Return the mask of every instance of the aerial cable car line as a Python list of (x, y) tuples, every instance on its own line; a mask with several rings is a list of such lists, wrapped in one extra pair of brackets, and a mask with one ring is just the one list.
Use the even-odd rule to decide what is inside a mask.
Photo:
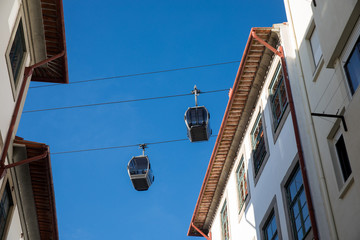
[[(192, 93), (188, 93), (184, 94), (180, 94), (164, 96), (146, 98), (136, 99), (117, 101), (108, 102), (89, 104), (79, 105), (60, 107), (43, 109), (39, 109), (23, 111), (23, 113), (31, 113), (49, 111), (60, 110), (78, 108), (90, 107), (106, 105), (115, 104), (125, 103), (143, 101), (171, 98), (178, 97), (188, 96), (194, 94)], [(229, 91), (229, 89), (217, 89), (219, 90), (214, 90), (201, 92), (202, 94), (211, 93), (221, 92), (225, 91)]]
[(235, 63), (239, 63), (241, 61), (237, 60), (235, 61), (223, 62), (211, 64), (204, 65), (192, 66), (180, 68), (178, 68), (163, 70), (148, 72), (139, 73), (122, 75), (99, 78), (69, 82), (68, 84), (52, 84), (36, 86), (31, 86), (28, 88), (41, 88), (57, 86), (59, 85), (64, 86), (75, 84), (79, 84), (91, 82), (107, 80), (122, 78), (134, 77), (139, 76), (155, 74), (162, 73), (178, 71), (187, 70), (192, 69), (209, 67), (223, 65)]
[[(141, 145), (142, 144), (132, 144), (130, 145), (114, 146), (110, 147), (96, 148), (82, 149), (78, 150), (74, 150), (58, 152), (52, 152), (51, 155), (69, 154), (74, 153), (86, 152), (95, 151), (100, 151), (114, 149), (128, 148), (133, 147), (137, 147)], [(155, 142), (143, 143), (146, 145), (152, 145), (170, 143), (184, 141), (188, 141), (188, 138), (184, 138), (186, 139), (179, 139), (163, 141)], [(217, 137), (217, 135), (213, 135), (210, 137)]]

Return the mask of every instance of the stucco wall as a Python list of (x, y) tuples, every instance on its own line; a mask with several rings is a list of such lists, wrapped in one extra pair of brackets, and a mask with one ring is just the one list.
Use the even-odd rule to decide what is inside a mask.
[[(360, 152), (359, 148), (360, 132), (357, 124), (360, 118), (360, 110), (359, 106), (360, 98), (359, 88), (352, 96), (344, 71), (344, 65), (354, 45), (360, 34), (360, 23), (354, 20), (354, 16), (358, 19), (359, 1), (348, 1), (316, 0), (317, 6), (315, 7), (312, 2), (285, 0), (288, 18), (297, 44), (296, 48), (297, 60), (302, 82), (299, 86), (305, 97), (304, 105), (308, 105), (309, 112), (316, 113), (335, 114), (344, 115), (348, 129), (347, 133), (340, 120), (335, 118), (312, 117), (310, 121), (304, 120), (305, 125), (309, 130), (310, 142), (314, 143), (313, 152), (313, 157), (317, 174), (310, 174), (310, 182), (315, 183), (320, 183), (322, 195), (324, 202), (326, 219), (318, 222), (320, 235), (329, 229), (332, 234), (325, 239), (360, 239), (360, 230), (357, 225), (360, 220), (360, 207), (359, 203), (360, 197), (359, 185), (360, 165), (358, 159)], [(352, 170), (352, 174), (346, 182), (343, 181), (333, 139), (337, 132), (343, 134)], [(312, 54), (308, 39), (310, 34), (314, 28), (318, 31), (320, 43), (323, 54), (320, 64), (316, 67), (312, 63)], [(307, 4), (312, 8), (298, 8), (300, 3)], [(316, 216), (321, 216), (315, 203)], [(304, 145), (307, 142), (302, 138)]]
[[(10, 45), (13, 40), (18, 23), (21, 17), (22, 18), (27, 51), (29, 52), (30, 48), (28, 38), (28, 26), (23, 5), (19, 0), (0, 1), (0, 82), (0, 128), (1, 142), (0, 146), (2, 151), (10, 124), (15, 105), (15, 100), (18, 94), (19, 86), (15, 87), (11, 85), (11, 81), (9, 73), (10, 68), (8, 67), (7, 58)], [(10, 215), (11, 218), (7, 226), (7, 233), (5, 239), (11, 240), (20, 239), (22, 231), (19, 211), (16, 205), (16, 199), (13, 200), (15, 204)], [(24, 61), (22, 71), (20, 71), (20, 83), (22, 80), (23, 70), (25, 66), (28, 66), (30, 62), (30, 54), (26, 53)], [(15, 127), (15, 133), (17, 129), (19, 122), (24, 102), (23, 100), (22, 102), (19, 115)], [(0, 181), (0, 186), (4, 186), (3, 182), (8, 178), (2, 178)], [(10, 147), (8, 156), (12, 156), (11, 145)], [(28, 88), (28, 84), (25, 90), (24, 99), (26, 98), (26, 93)], [(12, 186), (12, 181), (10, 181), (10, 189)], [(13, 198), (16, 196), (13, 193)], [(15, 134), (11, 136), (14, 138)]]

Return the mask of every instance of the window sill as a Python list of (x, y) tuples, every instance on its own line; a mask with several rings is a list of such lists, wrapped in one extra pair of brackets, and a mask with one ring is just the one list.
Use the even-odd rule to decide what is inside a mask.
[(346, 182), (344, 183), (339, 192), (339, 199), (343, 199), (350, 188), (353, 184), (354, 182), (354, 178), (352, 173), (348, 178)]

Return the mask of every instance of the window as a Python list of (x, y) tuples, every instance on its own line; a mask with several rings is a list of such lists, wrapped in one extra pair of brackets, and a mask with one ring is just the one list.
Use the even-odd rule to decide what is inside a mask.
[(344, 140), (343, 135), (340, 135), (335, 144), (335, 146), (338, 158), (340, 165), (341, 170), (344, 181), (345, 182), (349, 177), (352, 172), (346, 148)]
[(15, 37), (10, 50), (9, 55), (10, 64), (12, 72), (13, 80), (16, 87), (18, 80), (21, 69), (26, 51), (26, 47), (25, 42), (22, 21), (20, 20), (15, 36)]
[(238, 192), (239, 206), (239, 210), (240, 212), (242, 208), (248, 195), (247, 184), (245, 168), (245, 164), (242, 157), (236, 171), (237, 184)]
[(253, 157), (255, 176), (256, 176), (259, 171), (267, 152), (266, 149), (264, 135), (262, 120), (261, 113), (259, 113), (254, 125), (254, 126), (251, 132), (251, 136), (253, 152)]
[(287, 98), (283, 75), (281, 65), (279, 64), (277, 68), (274, 76), (269, 88), (271, 105), (273, 117), (273, 124), (275, 129), (275, 131), (278, 126), (288, 104), (288, 100)]
[(4, 239), (3, 238), (5, 234), (5, 229), (6, 225), (9, 215), (11, 207), (13, 204), (10, 188), (8, 183), (6, 186), (1, 199), (0, 206), (0, 239)]
[(228, 218), (227, 209), (227, 205), (226, 200), (221, 211), (221, 220), (222, 236), (222, 240), (229, 240), (230, 238), (229, 231)]
[(352, 94), (354, 94), (360, 83), (360, 39), (358, 39), (357, 42), (344, 67), (345, 69), (346, 74), (349, 86)]
[(286, 195), (288, 203), (293, 234), (296, 240), (300, 240), (304, 239), (304, 238), (311, 228), (311, 224), (304, 189), (301, 172), (298, 163), (294, 171), (291, 175), (289, 180), (286, 186), (285, 185), (286, 191)]
[(322, 56), (322, 51), (321, 49), (319, 40), (317, 31), (314, 29), (309, 39), (312, 52), (313, 59), (314, 61), (315, 67), (317, 67), (319, 63)]
[(264, 227), (263, 228), (263, 232), (265, 240), (278, 240), (278, 234), (276, 220), (274, 212), (274, 209), (271, 213), (271, 214)]

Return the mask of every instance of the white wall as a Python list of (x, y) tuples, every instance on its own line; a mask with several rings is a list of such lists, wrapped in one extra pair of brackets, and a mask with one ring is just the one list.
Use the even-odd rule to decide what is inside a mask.
[[(9, 0), (0, 2), (0, 68), (0, 136), (0, 149), (2, 151), (10, 124), (15, 105), (15, 100), (17, 97), (19, 86), (15, 90), (12, 86), (8, 70), (9, 70), (6, 59), (7, 53), (10, 43), (14, 37), (15, 29), (21, 16), (23, 19), (25, 35), (28, 52), (30, 47), (28, 43), (28, 33), (26, 32), (28, 28), (27, 21), (25, 18), (25, 12), (22, 4), (20, 0)], [(22, 232), (19, 212), (17, 206), (15, 205), (11, 213), (11, 219), (7, 229), (8, 231), (5, 239), (12, 240), (16, 240), (20, 238)], [(15, 127), (15, 131), (12, 137), (14, 137), (18, 126), (24, 102), (23, 100), (22, 102), (19, 115)], [(30, 62), (30, 54), (25, 54), (24, 66), (28, 66)], [(5, 177), (0, 180), (0, 186), (3, 186)], [(28, 88), (28, 84), (25, 90), (24, 99), (26, 98), (26, 93)], [(10, 147), (9, 155), (11, 158), (11, 145)], [(22, 76), (24, 72), (20, 72), (20, 76)], [(22, 81), (22, 77), (20, 77), (20, 81)], [(9, 184), (12, 184), (11, 180)], [(13, 200), (16, 203), (16, 199)]]
[[(307, 131), (308, 139), (302, 136), (302, 141), (305, 146), (309, 139), (312, 146), (315, 174), (312, 168), (308, 168), (310, 172), (309, 177), (311, 183), (319, 183), (321, 196), (312, 191), (315, 196), (315, 208), (320, 235), (330, 229), (330, 235), (321, 239), (359, 239), (360, 233), (358, 226), (360, 219), (360, 193), (359, 189), (360, 167), (358, 159), (359, 153), (360, 129), (357, 124), (360, 118), (360, 93), (359, 88), (352, 97), (349, 89), (343, 66), (360, 34), (360, 22), (356, 21), (359, 16), (360, 9), (358, 0), (350, 1), (316, 0), (317, 6), (311, 5), (311, 1), (284, 0), (288, 18), (295, 40), (296, 58), (301, 82), (293, 84), (298, 86), (306, 99), (302, 98), (305, 107), (309, 112), (344, 115), (349, 130), (345, 132), (341, 121), (333, 118), (310, 117), (310, 122), (307, 115), (301, 120)], [(339, 175), (339, 164), (332, 139), (338, 128), (343, 134), (352, 170), (352, 174), (344, 184)], [(323, 56), (317, 69), (312, 62), (312, 54), (308, 39), (314, 27), (318, 32)], [(318, 204), (322, 204), (326, 210), (322, 215), (322, 208), (318, 209)], [(299, 4), (308, 5), (307, 7), (299, 8)]]

